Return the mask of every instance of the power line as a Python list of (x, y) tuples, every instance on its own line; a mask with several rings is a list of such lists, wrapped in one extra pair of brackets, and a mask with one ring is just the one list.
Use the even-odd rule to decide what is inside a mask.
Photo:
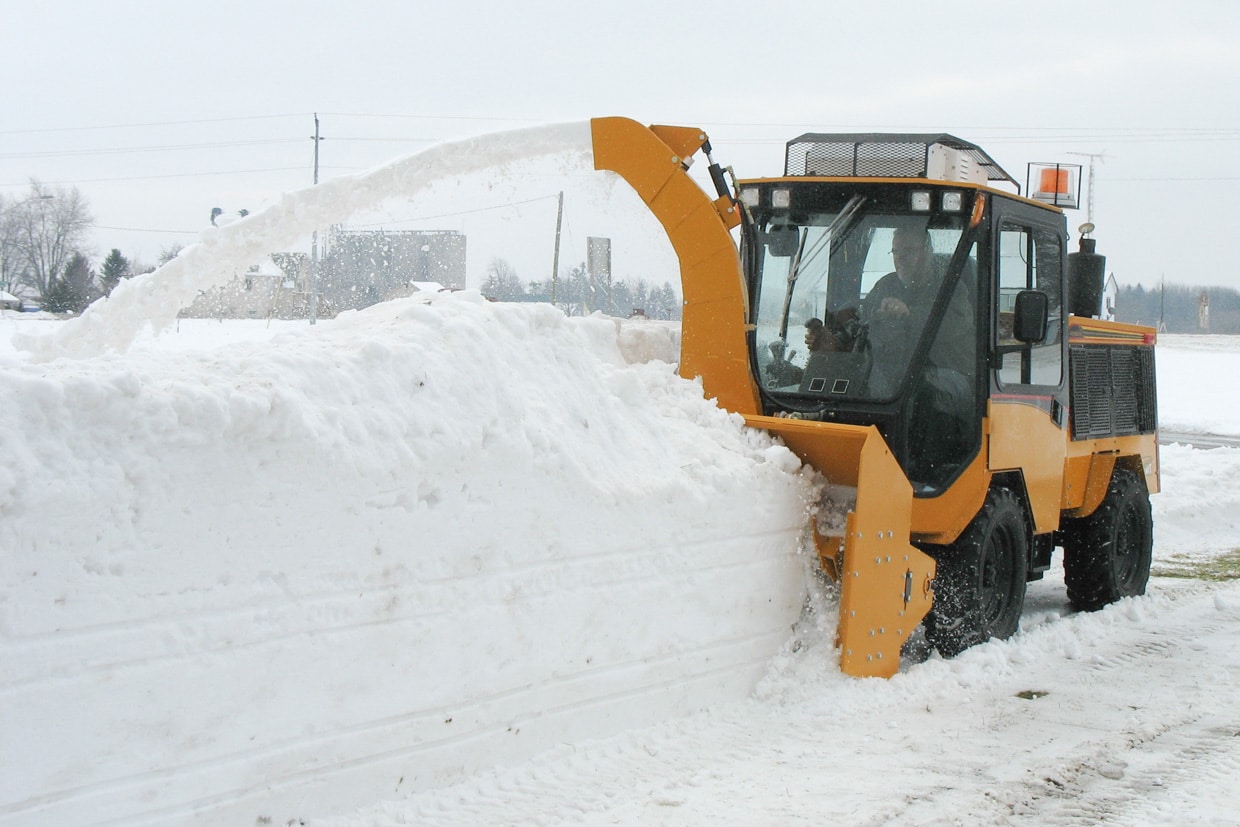
[(436, 143), (444, 139), (438, 138), (412, 137), (332, 137), (333, 142), (343, 141), (362, 142), (390, 142), (413, 143)]
[[(1240, 134), (1240, 127), (1193, 127), (1171, 126), (1127, 127), (1036, 126), (977, 125), (953, 125), (953, 131), (1040, 133), (1060, 133), (1067, 132), (1099, 135), (1104, 137), (1123, 133), (1137, 134), (1146, 132), (1169, 133), (1206, 133), (1224, 136)], [(893, 124), (880, 124), (870, 123), (858, 124), (840, 123), (818, 126), (817, 129), (861, 130), (872, 131), (888, 130), (895, 131), (909, 131), (910, 122)], [(755, 127), (785, 129), (805, 129), (811, 122), (780, 123), (772, 122), (728, 122), (711, 119), (702, 120), (717, 127)]]
[(104, 155), (132, 153), (208, 149), (280, 144), (297, 142), (299, 139), (287, 138), (222, 142), (214, 142), (194, 144), (166, 145), (67, 150), (20, 153), (0, 153), (0, 159), (44, 158), (59, 157), (72, 157), (90, 155)]
[[(42, 134), (72, 132), (196, 125), (215, 123), (236, 122), (304, 117), (310, 113), (299, 112), (249, 116), (240, 116), (186, 120), (74, 126), (0, 130), (0, 135)], [(360, 113), (340, 113), (326, 112), (319, 114), (340, 117), (381, 118), (423, 120), (448, 120), (544, 123), (546, 119), (521, 118), (492, 116)]]
[[(953, 128), (961, 131), (970, 130), (1033, 133), (1030, 137), (1047, 137), (1043, 133), (1058, 133), (1070, 129), (1075, 133), (1085, 133), (1098, 137), (1108, 137), (1125, 133), (1157, 132), (1178, 135), (1189, 133), (1212, 134), (1222, 138), (1234, 137), (1240, 133), (1236, 128), (1216, 127), (1076, 127), (1033, 125), (1005, 126), (991, 124), (987, 125), (961, 125)], [(306, 117), (308, 112), (292, 112), (245, 116), (234, 116), (165, 121), (0, 130), (0, 135), (43, 134), (49, 133), (161, 127)], [(322, 112), (323, 116), (431, 121), (435, 120), (532, 123), (547, 123), (549, 119), (492, 115), (379, 113), (369, 112)], [(771, 122), (720, 121), (706, 118), (700, 120), (721, 127), (751, 127), (805, 129), (810, 122)], [(836, 124), (831, 127), (836, 129), (893, 130), (906, 128), (908, 124)]]
[(1118, 182), (1206, 182), (1229, 181), (1240, 180), (1240, 176), (1211, 176), (1189, 177), (1135, 177), (1107, 178), (1107, 183)]
[(252, 116), (223, 117), (221, 118), (139, 123), (37, 128), (14, 130), (0, 130), (0, 135), (39, 134), (47, 133), (159, 127), (166, 126), (194, 125), (199, 124), (300, 117), (306, 113), (293, 113)]
[(352, 225), (358, 227), (378, 227), (428, 221), (443, 218), (460, 216), (505, 209), (553, 199), (559, 199), (559, 195), (546, 195), (523, 200), (460, 211), (381, 222)]
[[(298, 166), (252, 169), (214, 171), (137, 176), (128, 176), (85, 179), (59, 180), (44, 180), (40, 179), (42, 183), (52, 185), (72, 185), (88, 183), (100, 183), (199, 177), (222, 175), (249, 174), (273, 172), (296, 171), (306, 171), (306, 166)], [(362, 168), (356, 167), (333, 166), (320, 168), (341, 171), (356, 171)], [(27, 186), (29, 181), (17, 183), (0, 183), (0, 187), (10, 187)]]
[(206, 228), (201, 228), (194, 230), (175, 230), (144, 228), (121, 227), (101, 225), (91, 225), (95, 229), (100, 229), (116, 231), (153, 233), (174, 234), (178, 234), (182, 235), (191, 234), (195, 235), (200, 233)]
[(323, 115), (329, 115), (337, 117), (357, 117), (425, 120), (453, 120), (476, 121), (507, 122), (545, 123), (546, 119), (540, 119), (500, 116), (439, 115), (416, 114), (344, 113), (324, 112)]
[[(1090, 141), (1101, 141), (1125, 143), (1159, 143), (1174, 142), (1178, 143), (1232, 141), (1240, 137), (1240, 130), (1212, 132), (1196, 131), (1178, 132), (1150, 131), (1146, 133), (1087, 132), (1077, 133), (1056, 133), (1048, 135), (1008, 134), (978, 134), (968, 127), (953, 128), (954, 132), (970, 134), (970, 140), (976, 143), (996, 144), (1013, 143), (1078, 143)], [(787, 138), (779, 135), (765, 138), (728, 138), (726, 143), (736, 145), (786, 144)], [(842, 130), (863, 129), (870, 131), (879, 131), (897, 128), (888, 126), (831, 125), (830, 129)], [(724, 143), (716, 136), (716, 144)]]

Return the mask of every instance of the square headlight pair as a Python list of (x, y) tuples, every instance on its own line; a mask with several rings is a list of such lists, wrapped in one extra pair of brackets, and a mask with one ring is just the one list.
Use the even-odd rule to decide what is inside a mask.
[[(961, 212), (963, 207), (963, 193), (958, 191), (946, 191), (941, 194), (940, 209), (944, 212)], [(910, 207), (913, 211), (922, 212), (930, 212), (933, 194), (929, 191), (916, 190), (911, 193)]]

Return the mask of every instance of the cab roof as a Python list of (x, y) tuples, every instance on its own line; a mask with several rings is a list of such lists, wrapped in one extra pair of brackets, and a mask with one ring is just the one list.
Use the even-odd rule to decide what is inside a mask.
[(1019, 195), (1020, 185), (977, 145), (946, 133), (805, 133), (786, 144), (785, 176), (918, 178), (981, 183), (1004, 181), (1013, 185)]

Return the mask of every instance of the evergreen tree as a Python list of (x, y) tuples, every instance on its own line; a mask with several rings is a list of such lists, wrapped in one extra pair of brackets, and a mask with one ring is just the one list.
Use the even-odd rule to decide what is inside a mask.
[(679, 320), (681, 316), (681, 305), (678, 295), (669, 283), (665, 282), (663, 286), (655, 289), (651, 292), (650, 301), (651, 306), (648, 310), (648, 315), (652, 318), (667, 320)]
[[(568, 275), (557, 280), (556, 303), (570, 315), (582, 315), (597, 311), (625, 318), (639, 308), (651, 319), (680, 320), (682, 303), (679, 295), (670, 283), (654, 289), (644, 278), (632, 283), (622, 280), (614, 281), (609, 288), (604, 282), (592, 279), (586, 271), (586, 264), (582, 263), (570, 269)], [(527, 301), (550, 302), (551, 281), (530, 281), (526, 291)]]
[(113, 248), (105, 259), (101, 267), (99, 279), (104, 295), (110, 295), (121, 279), (133, 276), (131, 262), (122, 255), (119, 249)]
[(60, 274), (53, 274), (48, 287), (43, 296), (43, 308), (54, 313), (81, 313), (100, 293), (94, 282), (95, 274), (90, 267), (88, 259), (80, 252), (75, 252)]

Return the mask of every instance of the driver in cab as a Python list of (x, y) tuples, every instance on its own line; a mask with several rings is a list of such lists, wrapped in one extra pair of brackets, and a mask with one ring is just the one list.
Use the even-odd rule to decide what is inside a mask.
[(805, 345), (810, 352), (837, 352), (851, 350), (854, 343), (846, 325), (859, 316), (865, 324), (912, 321), (913, 306), (922, 311), (922, 322), (933, 300), (937, 282), (932, 272), (932, 252), (928, 232), (919, 228), (901, 227), (895, 231), (891, 250), (895, 270), (880, 279), (862, 302), (860, 314), (853, 308), (845, 308), (825, 315), (825, 321), (813, 317), (806, 322)]
[[(929, 235), (924, 228), (903, 226), (894, 231), (891, 251), (895, 269), (878, 280), (862, 302), (859, 314), (853, 307), (826, 314), (825, 321), (813, 317), (806, 322), (805, 345), (810, 352), (834, 352), (852, 350), (855, 343), (851, 322), (858, 318), (871, 329), (870, 344), (877, 349), (894, 349), (903, 351), (912, 346), (925, 323), (939, 286), (941, 276), (936, 267)], [(972, 345), (969, 307), (962, 290), (958, 289), (949, 306), (947, 317), (934, 347), (935, 361), (943, 365), (969, 365), (972, 359)], [(905, 359), (911, 354), (901, 353)]]

